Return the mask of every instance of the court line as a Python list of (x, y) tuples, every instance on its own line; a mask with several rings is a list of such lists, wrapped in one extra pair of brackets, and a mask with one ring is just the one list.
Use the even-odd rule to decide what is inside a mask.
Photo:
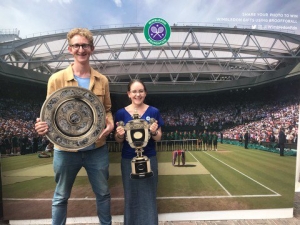
[[(229, 165), (215, 157), (211, 155), (206, 152), (203, 152), (206, 154), (225, 165), (239, 173), (258, 184), (270, 191), (274, 193), (275, 194), (263, 195), (231, 195), (229, 191), (211, 174), (212, 178), (217, 182), (228, 195), (220, 196), (182, 196), (162, 197), (157, 197), (157, 199), (204, 199), (225, 198), (238, 198), (269, 197), (276, 197), (281, 196), (281, 195), (264, 185), (245, 174)], [(52, 198), (3, 198), (3, 200), (14, 201), (52, 201)], [(70, 201), (77, 201), (90, 200), (94, 201), (97, 199), (93, 198), (69, 198)], [(189, 151), (188, 151), (197, 162), (202, 163)], [(116, 201), (120, 200), (124, 200), (124, 198), (111, 198), (111, 200), (116, 200)]]
[(266, 189), (272, 192), (277, 196), (281, 196), (280, 194), (270, 188), (259, 182), (247, 175), (238, 170), (224, 162), (217, 158), (206, 152), (203, 152), (206, 154), (218, 161), (230, 168), (234, 170), (244, 176), (256, 183), (260, 185)]
[[(229, 195), (219, 196), (182, 196), (162, 197), (158, 197), (156, 198), (161, 200), (165, 199), (169, 199), (167, 200), (176, 199), (211, 199), (230, 198), (244, 198), (263, 197), (278, 197), (281, 195), (271, 194), (269, 195), (233, 195), (227, 196)], [(52, 198), (3, 198), (3, 200), (10, 201), (52, 201)], [(70, 198), (69, 201), (94, 201), (97, 199), (95, 198)], [(112, 201), (117, 201), (124, 200), (124, 198), (111, 198)]]
[[(212, 174), (210, 174), (212, 177), (220, 186), (229, 196), (232, 196), (228, 190), (215, 178)], [(188, 151), (197, 162), (201, 164), (201, 162), (189, 151)]]

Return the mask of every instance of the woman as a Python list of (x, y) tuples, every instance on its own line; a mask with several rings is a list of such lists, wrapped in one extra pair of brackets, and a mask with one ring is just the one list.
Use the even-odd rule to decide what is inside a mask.
[(121, 162), (122, 178), (125, 198), (124, 225), (158, 225), (158, 217), (156, 201), (158, 174), (158, 166), (155, 147), (155, 141), (161, 140), (162, 132), (161, 127), (164, 123), (157, 108), (148, 105), (144, 103), (147, 92), (146, 88), (142, 81), (138, 80), (132, 80), (128, 85), (127, 95), (131, 101), (131, 104), (117, 111), (115, 118), (116, 123), (123, 120), (124, 124), (133, 119), (133, 114), (138, 114), (140, 119), (143, 119), (149, 122), (153, 117), (156, 121), (150, 125), (149, 129), (151, 136), (146, 147), (143, 148), (143, 155), (147, 156), (150, 160), (151, 167), (154, 176), (142, 179), (130, 179), (131, 169), (131, 159), (136, 156), (135, 149), (131, 148), (129, 144), (126, 140), (124, 127), (119, 125), (116, 129), (115, 136), (116, 142), (123, 143), (122, 152), (122, 158)]

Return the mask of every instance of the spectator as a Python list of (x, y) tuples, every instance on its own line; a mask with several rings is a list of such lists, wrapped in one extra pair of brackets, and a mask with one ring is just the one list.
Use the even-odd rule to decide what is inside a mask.
[(248, 130), (247, 130), (244, 135), (244, 148), (247, 149), (248, 149), (249, 138), (249, 134)]
[(284, 132), (284, 130), (282, 127), (279, 132), (279, 136), (278, 140), (279, 138), (278, 142), (280, 150), (280, 156), (284, 156), (284, 149), (286, 141), (286, 136)]

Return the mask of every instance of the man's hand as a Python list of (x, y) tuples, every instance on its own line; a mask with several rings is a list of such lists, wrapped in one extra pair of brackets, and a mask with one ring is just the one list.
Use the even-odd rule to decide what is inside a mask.
[(44, 135), (47, 133), (49, 128), (47, 123), (46, 122), (42, 122), (39, 117), (38, 119), (37, 117), (35, 125), (35, 129), (39, 135), (43, 136)]
[(106, 126), (105, 128), (100, 135), (98, 139), (101, 139), (103, 136), (106, 137), (113, 131), (114, 127), (114, 126), (113, 122), (109, 121), (107, 116), (106, 119)]

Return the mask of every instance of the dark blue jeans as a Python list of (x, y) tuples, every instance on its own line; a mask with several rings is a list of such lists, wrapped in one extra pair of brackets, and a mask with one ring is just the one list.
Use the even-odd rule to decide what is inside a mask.
[(71, 194), (71, 190), (79, 170), (83, 167), (86, 169), (89, 180), (96, 197), (97, 214), (100, 221), (101, 225), (111, 225), (111, 219), (110, 206), (111, 198), (108, 186), (109, 168), (109, 164), (108, 149), (106, 145), (93, 150), (74, 152), (70, 152), (55, 150), (53, 164), (55, 175), (56, 187), (52, 202), (52, 225), (63, 225), (66, 223), (67, 213), (67, 208), (68, 200)]

